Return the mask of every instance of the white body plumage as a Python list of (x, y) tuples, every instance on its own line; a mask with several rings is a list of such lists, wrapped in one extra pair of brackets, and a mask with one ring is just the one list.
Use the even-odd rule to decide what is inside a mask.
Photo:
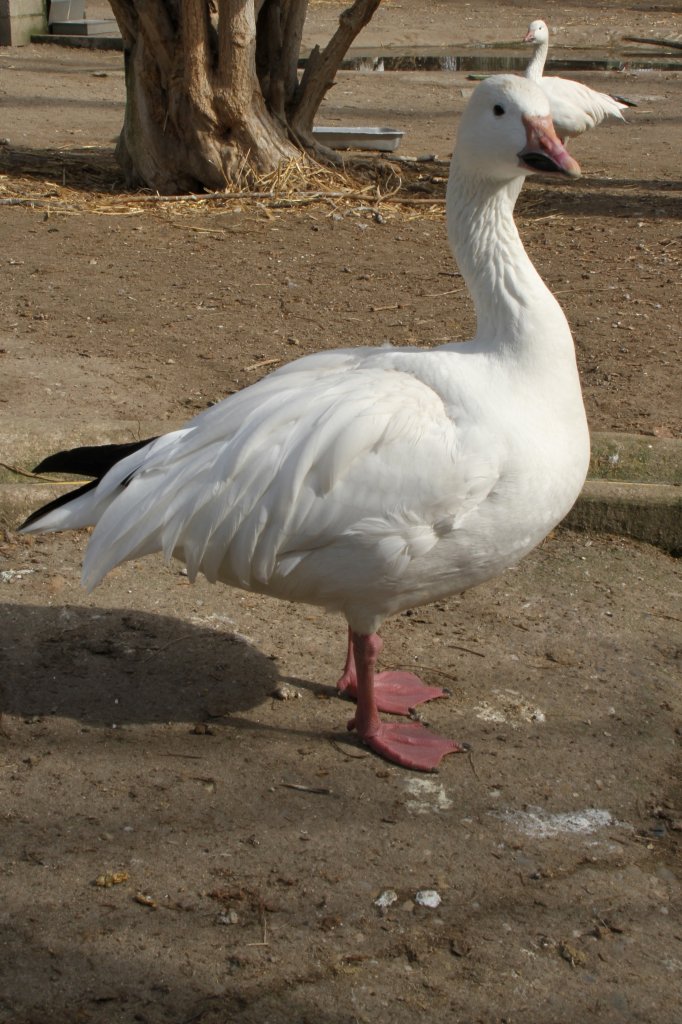
[[(191, 577), (200, 571), (213, 580), (342, 612), (355, 633), (370, 634), (392, 613), (472, 587), (518, 561), (567, 513), (583, 485), (589, 454), (588, 436), (570, 331), (562, 311), (528, 259), (513, 223), (513, 207), (524, 176), (517, 156), (526, 139), (521, 119), (501, 126), (486, 97), (494, 88), (508, 110), (521, 101), (540, 117), (546, 116), (546, 101), (535, 87), (513, 76), (499, 76), (494, 87), (479, 87), (461, 126), (448, 189), (448, 224), (452, 246), (477, 307), (478, 331), (474, 340), (428, 351), (406, 348), (364, 348), (311, 355), (284, 367), (116, 464), (94, 489), (38, 519), (28, 530), (61, 530), (95, 524), (84, 563), (83, 582), (93, 588), (115, 564), (158, 550), (184, 561)], [(495, 156), (500, 151), (493, 176), (484, 169)]]

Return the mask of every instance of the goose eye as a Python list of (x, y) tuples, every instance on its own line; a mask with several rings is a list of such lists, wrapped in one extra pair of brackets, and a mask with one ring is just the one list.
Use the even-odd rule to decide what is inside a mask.
[(494, 115), (497, 117), (503, 116), (505, 114), (505, 110), (500, 104), (496, 104), (493, 109)]

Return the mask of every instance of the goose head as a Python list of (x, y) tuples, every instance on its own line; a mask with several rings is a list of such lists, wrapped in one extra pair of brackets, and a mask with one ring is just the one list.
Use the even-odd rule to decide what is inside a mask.
[(580, 166), (569, 154), (557, 136), (550, 115), (549, 101), (540, 87), (530, 80), (511, 75), (489, 77), (476, 88), (461, 118), (453, 161), (464, 174), (475, 179), (497, 182), (510, 181), (534, 172), (559, 173), (574, 178), (580, 175)]
[(535, 45), (536, 46), (549, 43), (549, 31), (545, 22), (538, 19), (530, 23), (527, 33), (524, 37), (523, 42)]

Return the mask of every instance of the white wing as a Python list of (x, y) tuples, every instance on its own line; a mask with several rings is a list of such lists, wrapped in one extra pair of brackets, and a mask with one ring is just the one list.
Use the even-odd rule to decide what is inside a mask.
[[(376, 588), (392, 589), (413, 560), (425, 554), (487, 496), (500, 477), (496, 461), (480, 455), (487, 447), (457, 426), (458, 413), (416, 367), (432, 366), (429, 354), (421, 352), (412, 357), (398, 350), (368, 349), (316, 355), (295, 362), (198, 416), (180, 431), (167, 435), (114, 467), (93, 493), (91, 501), (101, 515), (89, 545), (84, 567), (84, 582), (91, 588), (117, 563), (157, 550), (185, 561), (191, 578), (200, 570), (208, 577), (294, 599), (338, 607), (357, 597), (370, 578)], [(476, 416), (462, 415), (470, 435), (476, 432)], [(439, 379), (437, 361), (448, 356), (433, 352), (432, 378)]]
[(622, 110), (627, 109), (627, 105), (623, 104), (606, 94), (574, 81), (557, 77), (543, 77), (539, 83), (550, 101), (551, 113), (557, 132), (561, 137), (578, 135), (597, 126), (608, 117), (624, 120)]

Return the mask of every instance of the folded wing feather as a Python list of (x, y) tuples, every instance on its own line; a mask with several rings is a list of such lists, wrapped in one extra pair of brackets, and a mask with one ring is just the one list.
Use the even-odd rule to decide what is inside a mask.
[[(331, 545), (347, 551), (352, 541), (366, 548), (369, 536), (388, 561), (413, 557), (437, 542), (444, 521), (451, 521), (484, 498), (497, 481), (497, 466), (480, 463), (474, 469), (459, 458), (457, 426), (432, 388), (417, 377), (375, 357), (377, 349), (315, 355), (283, 369), (201, 414), (182, 430), (163, 437), (116, 465), (91, 496), (99, 518), (84, 561), (83, 579), (92, 589), (115, 564), (157, 550), (185, 561), (191, 578), (201, 571), (209, 578), (278, 593), (288, 590), (285, 581), (305, 560), (308, 574), (303, 585), (315, 590), (309, 555)], [(347, 372), (359, 361), (365, 361), (361, 374)]]

